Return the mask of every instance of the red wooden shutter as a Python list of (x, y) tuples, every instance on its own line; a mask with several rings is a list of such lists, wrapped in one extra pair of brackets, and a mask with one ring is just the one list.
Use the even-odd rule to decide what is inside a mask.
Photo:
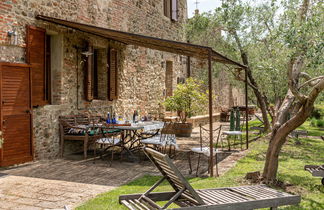
[(117, 59), (118, 53), (116, 49), (111, 48), (109, 51), (108, 60), (109, 67), (108, 72), (108, 96), (109, 100), (112, 100), (117, 99), (118, 93), (118, 61)]
[(37, 106), (44, 105), (49, 103), (48, 98), (46, 83), (45, 62), (45, 55), (46, 37), (46, 33), (45, 29), (39, 28), (32, 26), (27, 26), (27, 48), (26, 57), (27, 63), (31, 63), (32, 85), (32, 105)]
[(171, 61), (166, 61), (166, 70), (165, 81), (166, 93), (166, 97), (172, 96), (173, 92), (173, 62)]
[(85, 81), (84, 84), (84, 88), (85, 100), (88, 101), (92, 101), (94, 97), (94, 75), (93, 67), (94, 63), (93, 54), (93, 45), (92, 47), (89, 43), (88, 45), (87, 50), (87, 55), (83, 55), (85, 56), (84, 70), (85, 78), (84, 76)]
[(177, 21), (178, 19), (178, 1), (176, 0), (171, 0), (171, 18), (173, 21)]

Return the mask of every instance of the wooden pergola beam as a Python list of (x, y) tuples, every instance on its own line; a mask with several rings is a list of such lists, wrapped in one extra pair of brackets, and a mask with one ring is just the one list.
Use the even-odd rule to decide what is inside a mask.
[(134, 45), (152, 49), (162, 51), (168, 52), (176, 54), (184, 55), (201, 59), (208, 59), (208, 75), (209, 97), (209, 108), (210, 150), (210, 175), (213, 176), (214, 175), (213, 168), (213, 157), (214, 153), (213, 146), (213, 116), (212, 77), (212, 61), (225, 64), (229, 64), (234, 65), (240, 68), (245, 69), (245, 94), (246, 116), (246, 148), (248, 148), (248, 114), (247, 77), (246, 66), (243, 65), (226, 57), (215, 51), (210, 47), (203, 46), (194, 44), (163, 39), (137, 34), (109, 29), (81, 23), (61, 19), (45, 16), (39, 15), (35, 18), (45, 21), (88, 33), (94, 35), (104, 38), (120, 42), (124, 44)]

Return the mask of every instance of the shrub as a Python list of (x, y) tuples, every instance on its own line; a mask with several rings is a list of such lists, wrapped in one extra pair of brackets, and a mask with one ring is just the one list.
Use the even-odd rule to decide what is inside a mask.
[(317, 125), (317, 120), (315, 118), (311, 118), (310, 123), (311, 126), (316, 127)]
[(312, 112), (310, 117), (318, 119), (322, 119), (324, 115), (324, 110), (322, 106), (315, 106), (313, 111)]
[(317, 127), (324, 127), (324, 120), (318, 119), (320, 120), (317, 120), (316, 125), (317, 123)]
[(178, 84), (174, 92), (173, 96), (168, 97), (163, 103), (166, 109), (172, 111), (177, 111), (181, 122), (186, 122), (187, 117), (189, 117), (202, 111), (205, 109), (205, 105), (208, 104), (208, 92), (203, 92), (202, 89), (203, 85), (202, 81), (192, 78), (188, 78), (184, 84)]

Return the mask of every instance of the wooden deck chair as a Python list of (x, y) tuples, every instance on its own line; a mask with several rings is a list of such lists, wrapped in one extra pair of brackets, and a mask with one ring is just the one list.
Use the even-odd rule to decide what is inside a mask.
[(321, 179), (322, 185), (324, 185), (324, 165), (305, 165), (304, 169), (307, 171), (309, 171), (312, 175), (313, 176), (318, 177), (322, 177), (322, 181)]
[[(164, 177), (156, 183), (148, 190), (142, 194), (121, 195), (118, 201), (129, 209), (133, 210), (150, 209), (167, 209), (170, 204), (174, 203), (181, 207), (173, 209), (192, 210), (208, 209), (217, 210), (252, 209), (269, 207), (273, 209), (279, 206), (286, 205), (291, 205), (298, 204), (301, 200), (300, 196), (290, 194), (269, 188), (264, 185), (233, 187), (210, 189), (194, 190), (168, 156), (168, 155), (163, 154), (149, 148), (144, 148), (144, 151), (149, 158), (159, 170)], [(167, 180), (174, 190), (174, 192), (151, 192), (165, 180)], [(157, 204), (156, 201), (167, 201), (162, 207)]]

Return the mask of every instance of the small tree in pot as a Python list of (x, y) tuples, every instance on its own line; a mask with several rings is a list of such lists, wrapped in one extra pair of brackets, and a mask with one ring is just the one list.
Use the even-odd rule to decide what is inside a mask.
[(177, 136), (182, 137), (190, 137), (192, 130), (192, 123), (187, 123), (187, 119), (196, 114), (200, 113), (204, 110), (205, 106), (208, 102), (208, 94), (203, 88), (203, 82), (199, 80), (191, 78), (188, 78), (184, 84), (178, 84), (174, 92), (173, 96), (168, 97), (164, 102), (165, 108), (170, 111), (176, 111), (179, 117), (180, 123), (175, 124), (176, 133), (177, 131)]

